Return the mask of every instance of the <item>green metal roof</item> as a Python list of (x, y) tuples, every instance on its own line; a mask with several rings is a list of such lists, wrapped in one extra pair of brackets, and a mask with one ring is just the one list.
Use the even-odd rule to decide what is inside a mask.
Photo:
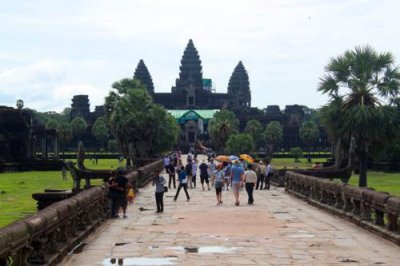
[(219, 111), (218, 109), (195, 110), (193, 110), (195, 109), (187, 109), (183, 110), (167, 110), (171, 115), (175, 117), (175, 119), (180, 120), (184, 119), (187, 120), (196, 120), (200, 118), (204, 120), (208, 120), (212, 118), (215, 113)]

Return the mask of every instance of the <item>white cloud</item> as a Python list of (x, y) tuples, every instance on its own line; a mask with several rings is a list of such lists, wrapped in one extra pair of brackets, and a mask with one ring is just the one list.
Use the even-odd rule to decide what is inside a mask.
[[(9, 100), (11, 96), (39, 100), (34, 103), (45, 108), (61, 105), (68, 106), (74, 93), (90, 95), (91, 105), (101, 104), (113, 81), (131, 75), (141, 57), (148, 66), (157, 91), (169, 91), (178, 75), (181, 56), (189, 37), (194, 40), (202, 61), (204, 77), (212, 78), (218, 92), (225, 92), (229, 78), (238, 61), (242, 60), (249, 73), (254, 106), (263, 107), (269, 104), (305, 104), (315, 108), (327, 100), (317, 92), (318, 79), (330, 57), (336, 56), (357, 45), (370, 44), (379, 51), (391, 51), (400, 59), (400, 52), (398, 32), (400, 1), (381, 1), (349, 0), (328, 1), (316, 0), (270, 0), (204, 0), (200, 1), (174, 0), (118, 0), (58, 1), (45, 0), (37, 2), (25, 1), (24, 4), (5, 5), (0, 12), (0, 33), (3, 37), (0, 46), (0, 90)], [(43, 100), (48, 98), (49, 102), (45, 104)]]

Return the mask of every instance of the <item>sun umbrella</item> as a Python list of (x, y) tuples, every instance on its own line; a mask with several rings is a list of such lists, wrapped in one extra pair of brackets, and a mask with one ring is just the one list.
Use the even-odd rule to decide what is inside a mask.
[(216, 157), (215, 156), (215, 160), (219, 161), (220, 162), (230, 162), (230, 160), (228, 156), (220, 155)]
[(230, 155), (229, 158), (231, 161), (240, 160), (238, 159), (240, 158), (235, 155)]
[(241, 154), (240, 157), (242, 159), (249, 163), (254, 163), (254, 160), (250, 155), (246, 154)]

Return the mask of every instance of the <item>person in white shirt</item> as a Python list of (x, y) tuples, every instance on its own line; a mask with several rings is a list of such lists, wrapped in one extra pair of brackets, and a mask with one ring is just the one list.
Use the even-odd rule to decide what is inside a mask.
[(215, 180), (215, 171), (217, 166), (212, 158), (211, 159), (208, 166), (209, 175), (211, 179), (211, 183), (213, 187)]
[(263, 189), (268, 189), (269, 191), (270, 187), (270, 177), (271, 177), (273, 173), (273, 169), (270, 163), (270, 162), (265, 163), (267, 164), (266, 168), (265, 169), (265, 188)]
[(254, 202), (253, 192), (256, 184), (257, 179), (257, 175), (256, 174), (252, 169), (252, 164), (248, 164), (248, 170), (244, 172), (244, 176), (243, 174), (246, 191), (248, 195), (248, 204), (252, 205)]

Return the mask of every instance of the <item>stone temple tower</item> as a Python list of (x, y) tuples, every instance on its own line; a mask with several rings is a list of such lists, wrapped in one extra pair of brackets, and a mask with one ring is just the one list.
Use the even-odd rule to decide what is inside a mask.
[(176, 85), (172, 89), (172, 93), (186, 94), (186, 100), (188, 106), (196, 105), (196, 90), (203, 89), (203, 81), (201, 61), (197, 50), (194, 45), (192, 40), (190, 39), (185, 49), (181, 62), (179, 77), (176, 81)]
[(249, 78), (246, 70), (241, 61), (239, 61), (232, 74), (229, 81), (228, 88), (228, 92), (229, 106), (233, 108), (246, 107), (251, 107), (251, 95), (250, 91)]
[(137, 79), (143, 84), (145, 85), (147, 89), (150, 94), (154, 94), (154, 87), (153, 83), (152, 78), (143, 60), (141, 58), (137, 66), (133, 77)]

